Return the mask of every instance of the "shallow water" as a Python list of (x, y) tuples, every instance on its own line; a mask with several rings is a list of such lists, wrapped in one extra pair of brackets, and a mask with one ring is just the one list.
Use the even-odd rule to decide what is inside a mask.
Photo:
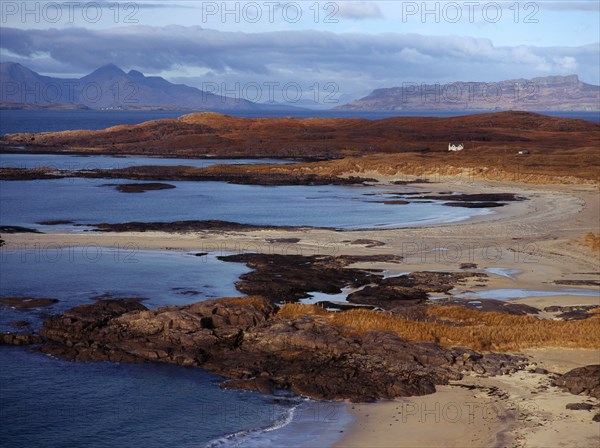
[[(191, 112), (189, 111), (114, 111), (92, 110), (68, 111), (46, 110), (5, 110), (0, 110), (0, 135), (7, 133), (30, 132), (49, 132), (76, 129), (102, 129), (112, 126), (124, 124), (137, 124), (145, 121), (168, 118), (176, 118)], [(224, 112), (233, 116), (252, 118), (261, 117), (286, 117), (309, 118), (319, 117), (336, 118), (354, 118), (381, 119), (398, 116), (449, 117), (479, 113), (475, 111), (355, 111), (333, 110), (308, 110), (295, 109), (287, 111), (244, 111), (236, 110)], [(585, 112), (551, 111), (541, 113), (568, 118), (578, 118), (596, 122), (600, 122), (600, 112)]]
[(202, 168), (218, 164), (282, 164), (291, 163), (293, 161), (277, 159), (193, 159), (171, 158), (141, 157), (132, 156), (120, 157), (92, 155), (88, 156), (55, 154), (0, 154), (0, 168), (36, 168), (45, 167), (58, 170), (71, 170), (120, 169), (138, 166), (190, 166)]
[(454, 296), (458, 298), (467, 297), (474, 297), (484, 299), (489, 299), (504, 300), (517, 299), (529, 297), (562, 296), (575, 296), (596, 297), (600, 298), (600, 290), (568, 288), (550, 291), (542, 291), (519, 289), (494, 289), (475, 292), (462, 293)]
[(271, 397), (248, 392), (225, 390), (218, 387), (221, 378), (198, 369), (156, 364), (130, 365), (111, 363), (66, 362), (16, 347), (0, 347), (2, 366), (0, 370), (1, 397), (0, 404), (0, 444), (6, 448), (38, 447), (51, 448), (73, 447), (90, 448), (117, 447), (135, 447), (162, 448), (167, 447), (196, 448), (222, 436), (252, 428), (268, 427), (285, 418), (296, 402), (283, 399), (277, 402)]
[(347, 295), (354, 290), (350, 288), (343, 288), (341, 293), (335, 294), (329, 294), (318, 292), (313, 292), (307, 293), (312, 297), (301, 299), (300, 298), (299, 303), (306, 304), (316, 304), (323, 301), (338, 302), (347, 303)]
[[(406, 205), (391, 205), (380, 202), (388, 198), (379, 188), (359, 186), (275, 186), (239, 185), (222, 182), (167, 182), (177, 188), (143, 193), (123, 193), (106, 184), (133, 182), (117, 179), (94, 179), (68, 178), (55, 180), (13, 181), (0, 181), (0, 225), (14, 225), (39, 228), (48, 231), (66, 227), (40, 227), (35, 223), (48, 220), (67, 220), (82, 224), (89, 224), (102, 222), (115, 223), (134, 221), (221, 220), (260, 225), (331, 227), (345, 229), (399, 227), (459, 221), (474, 216), (494, 213), (487, 209), (474, 209), (447, 207), (438, 203), (413, 203)], [(381, 194), (379, 203), (365, 193)]]
[[(343, 405), (322, 403), (283, 396), (276, 397), (221, 389), (218, 385), (223, 379), (202, 370), (157, 364), (123, 365), (112, 363), (73, 363), (60, 360), (22, 348), (0, 347), (2, 366), (0, 370), (0, 438), (2, 447), (42, 446), (47, 447), (108, 447), (117, 446), (178, 447), (221, 446), (252, 447), (273, 446), (313, 446), (316, 439), (326, 446), (332, 445), (349, 421)], [(143, 304), (149, 307), (186, 303), (216, 297), (242, 295), (233, 287), (240, 274), (250, 271), (244, 264), (219, 261), (214, 253), (198, 256), (193, 252), (159, 251), (143, 251), (130, 248), (103, 248), (82, 247), (0, 251), (0, 296), (24, 295), (57, 298), (62, 301), (49, 307), (23, 312), (4, 307), (0, 316), (0, 331), (12, 330), (10, 322), (24, 319), (38, 329), (45, 317), (83, 303), (91, 303), (91, 297), (145, 297)]]
[(500, 276), (502, 276), (510, 279), (514, 281), (516, 281), (516, 280), (515, 276), (523, 272), (522, 270), (506, 268), (485, 268), (484, 271), (485, 272)]
[(38, 327), (47, 313), (59, 313), (78, 305), (91, 302), (94, 297), (114, 298), (125, 297), (146, 298), (142, 303), (149, 308), (169, 305), (190, 303), (205, 299), (244, 295), (235, 289), (234, 283), (240, 275), (250, 271), (244, 264), (224, 262), (217, 259), (217, 254), (208, 254), (197, 258), (193, 252), (139, 250), (133, 245), (127, 245), (120, 248), (112, 248), (89, 246), (60, 248), (49, 246), (26, 250), (0, 250), (0, 296), (21, 296), (55, 298), (60, 300), (58, 304), (25, 313), (4, 307), (0, 315), (0, 330), (8, 331), (10, 322), (26, 319)]

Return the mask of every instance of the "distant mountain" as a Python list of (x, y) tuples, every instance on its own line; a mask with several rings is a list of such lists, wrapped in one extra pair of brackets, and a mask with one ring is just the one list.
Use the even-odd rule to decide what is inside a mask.
[(494, 83), (474, 82), (456, 82), (448, 84), (431, 84), (406, 83), (401, 87), (383, 88), (375, 90), (367, 96), (336, 108), (343, 110), (479, 110), (486, 111), (497, 110), (556, 111), (600, 111), (600, 86), (591, 85), (580, 81), (577, 75), (569, 76), (554, 76), (503, 81)]
[(29, 108), (50, 108), (54, 105), (61, 109), (68, 105), (76, 105), (96, 109), (172, 109), (195, 110), (264, 110), (293, 109), (293, 106), (257, 104), (246, 100), (216, 95), (199, 89), (181, 84), (173, 84), (163, 78), (146, 76), (138, 71), (132, 70), (127, 73), (115, 65), (111, 64), (101, 67), (90, 74), (79, 79), (66, 79), (43, 76), (18, 63), (7, 62), (0, 64), (0, 104), (11, 104), (12, 109), (17, 104), (25, 104)]

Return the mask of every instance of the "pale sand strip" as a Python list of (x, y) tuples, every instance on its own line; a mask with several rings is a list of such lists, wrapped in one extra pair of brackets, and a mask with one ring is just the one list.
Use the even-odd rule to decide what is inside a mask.
[[(590, 448), (600, 446), (600, 423), (593, 422), (592, 417), (595, 412), (566, 410), (566, 404), (583, 402), (597, 404), (597, 400), (564, 392), (550, 385), (550, 379), (547, 375), (520, 372), (512, 375), (491, 378), (465, 377), (459, 384), (478, 386), (473, 391), (453, 385), (438, 387), (438, 392), (432, 395), (364, 405), (349, 405), (355, 417), (355, 421), (345, 437), (337, 444), (336, 448), (367, 447), (377, 448), (494, 447), (535, 447), (539, 448), (568, 447), (583, 447)], [(556, 373), (563, 373), (578, 366), (600, 363), (600, 353), (596, 350), (566, 349), (537, 349), (525, 351), (538, 365)]]
[(369, 447), (374, 448), (409, 447), (458, 447), (463, 448), (495, 447), (502, 441), (504, 432), (511, 429), (512, 422), (508, 415), (508, 409), (499, 414), (500, 405), (497, 398), (490, 397), (478, 390), (471, 391), (465, 388), (454, 386), (439, 386), (435, 394), (419, 397), (414, 397), (372, 404), (363, 404), (349, 405), (355, 420), (348, 434), (335, 446), (339, 448)]

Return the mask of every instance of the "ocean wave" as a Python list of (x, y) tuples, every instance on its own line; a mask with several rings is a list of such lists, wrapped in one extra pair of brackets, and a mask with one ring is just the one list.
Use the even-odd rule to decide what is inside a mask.
[(280, 417), (268, 426), (239, 431), (213, 440), (204, 445), (205, 448), (233, 448), (242, 447), (246, 448), (261, 447), (265, 447), (265, 437), (272, 432), (283, 428), (288, 425), (293, 421), (296, 410), (303, 402), (298, 402), (292, 407), (285, 409)]

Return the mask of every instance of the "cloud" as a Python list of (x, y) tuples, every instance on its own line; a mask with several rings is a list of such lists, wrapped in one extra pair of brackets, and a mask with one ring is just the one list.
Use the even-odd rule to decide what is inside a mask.
[(381, 18), (383, 17), (382, 13), (377, 3), (370, 1), (341, 1), (333, 3), (338, 9), (335, 15), (344, 18), (361, 20), (359, 19)]
[(314, 83), (319, 88), (329, 82), (337, 83), (340, 93), (367, 93), (375, 88), (397, 86), (405, 82), (495, 81), (528, 77), (578, 73), (585, 81), (597, 83), (600, 48), (598, 43), (575, 47), (497, 46), (489, 39), (460, 36), (433, 36), (391, 33), (373, 35), (357, 33), (339, 34), (321, 31), (286, 31), (255, 33), (223, 32), (204, 28), (171, 25), (162, 27), (137, 26), (98, 30), (78, 28), (27, 30), (5, 27), (0, 28), (0, 44), (5, 60), (15, 60), (45, 74), (86, 73), (105, 63), (114, 63), (126, 69), (136, 69), (148, 74), (157, 74), (200, 87), (205, 82), (215, 82), (230, 85), (237, 83), (298, 82), (309, 92)]
[(583, 11), (600, 11), (600, 4), (597, 0), (585, 1), (557, 1), (550, 0), (546, 1), (539, 1), (535, 3), (542, 8), (550, 10), (558, 10), (562, 11), (564, 10)]

